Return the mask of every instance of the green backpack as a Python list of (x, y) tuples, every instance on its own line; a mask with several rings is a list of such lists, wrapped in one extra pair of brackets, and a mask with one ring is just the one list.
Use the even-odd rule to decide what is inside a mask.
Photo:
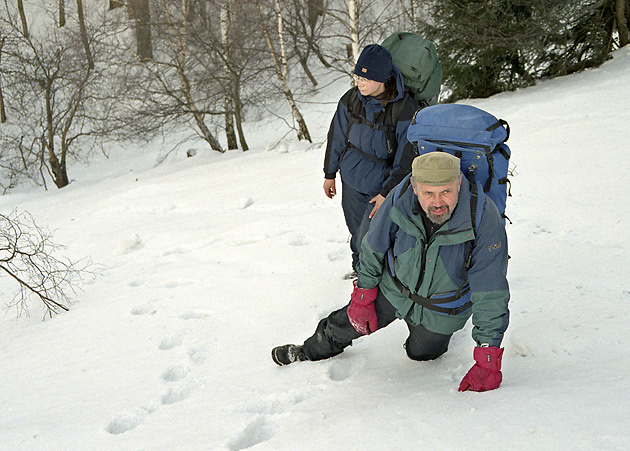
[(391, 54), (394, 62), (403, 75), (405, 85), (416, 104), (420, 108), (436, 104), (438, 100), (442, 78), (442, 69), (439, 61), (435, 44), (414, 33), (405, 32), (393, 33), (380, 44), (387, 49)]

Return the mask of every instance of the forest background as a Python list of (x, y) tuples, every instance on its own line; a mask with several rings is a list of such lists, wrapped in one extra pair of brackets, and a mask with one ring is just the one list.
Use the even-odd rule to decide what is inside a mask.
[(311, 141), (308, 125), (299, 109), (341, 77), (348, 77), (362, 47), (398, 31), (414, 31), (436, 43), (444, 75), (440, 102), (451, 102), (467, 98), (481, 98), (535, 84), (539, 80), (565, 75), (604, 63), (614, 50), (629, 43), (630, 8), (625, 0), (263, 0), (57, 0), (4, 0), (0, 8), (0, 188), (4, 193), (24, 182), (61, 188), (69, 184), (68, 160), (88, 161), (93, 152), (107, 152), (112, 143), (150, 142), (166, 136), (180, 144), (201, 137), (213, 151), (249, 150), (244, 123), (266, 115), (281, 117), (287, 129), (278, 138)]

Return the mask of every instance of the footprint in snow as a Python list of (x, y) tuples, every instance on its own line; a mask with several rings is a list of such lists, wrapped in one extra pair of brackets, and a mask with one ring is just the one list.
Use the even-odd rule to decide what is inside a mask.
[(144, 420), (152, 411), (151, 409), (141, 408), (137, 408), (120, 414), (105, 427), (105, 430), (111, 434), (116, 435), (132, 430), (144, 421)]
[(197, 388), (197, 384), (193, 382), (190, 382), (182, 384), (170, 388), (164, 396), (163, 394), (161, 401), (163, 405), (168, 405), (177, 403), (182, 401), (188, 398)]
[(175, 348), (179, 346), (183, 343), (184, 337), (184, 333), (178, 333), (168, 337), (163, 338), (160, 343), (159, 349), (164, 350), (169, 350)]
[(188, 367), (182, 365), (178, 365), (170, 368), (163, 372), (161, 376), (162, 380), (166, 382), (174, 382), (178, 381), (187, 377), (190, 371)]
[(291, 407), (314, 397), (321, 392), (321, 388), (316, 386), (306, 386), (301, 388), (284, 392), (276, 393), (270, 395), (259, 399), (255, 396), (237, 409), (242, 412), (257, 414), (263, 414), (270, 415), (283, 413), (290, 409)]
[(311, 244), (311, 240), (309, 238), (302, 235), (297, 235), (288, 241), (289, 245), (294, 246), (306, 246), (310, 244)]
[(207, 361), (211, 357), (212, 353), (211, 351), (204, 347), (191, 347), (188, 352), (189, 359), (195, 364), (199, 365)]
[(234, 438), (227, 444), (230, 451), (238, 451), (250, 448), (256, 445), (269, 440), (276, 434), (278, 428), (276, 423), (270, 420), (267, 416), (261, 415), (252, 420), (243, 431)]
[(210, 317), (210, 313), (207, 312), (202, 310), (190, 310), (180, 315), (180, 318), (186, 320), (191, 320), (202, 319)]
[(350, 377), (355, 373), (355, 369), (350, 361), (333, 361), (328, 369), (328, 374), (329, 378), (333, 381), (342, 381)]
[(329, 252), (327, 257), (330, 262), (334, 262), (338, 261), (347, 257), (347, 249), (341, 249), (341, 248), (337, 250), (332, 252)]
[(122, 241), (119, 246), (119, 254), (124, 255), (141, 249), (144, 247), (144, 243), (141, 239), (138, 234), (136, 234), (127, 238)]
[(157, 311), (152, 303), (145, 303), (147, 304), (140, 305), (132, 308), (130, 312), (132, 315), (136, 315), (155, 314)]

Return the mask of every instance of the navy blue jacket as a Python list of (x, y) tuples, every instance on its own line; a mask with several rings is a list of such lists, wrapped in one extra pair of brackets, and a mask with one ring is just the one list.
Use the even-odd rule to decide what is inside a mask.
[[(392, 73), (396, 78), (398, 94), (396, 98), (382, 107), (381, 101), (371, 96), (364, 97), (355, 86), (345, 93), (340, 100), (329, 130), (324, 165), (325, 178), (334, 179), (338, 170), (343, 182), (361, 193), (374, 196), (380, 193), (385, 196), (410, 172), (412, 159), (416, 156), (413, 149), (407, 138), (407, 131), (416, 110), (416, 105), (409, 96), (405, 95), (403, 76), (394, 64)], [(386, 135), (384, 131), (375, 129), (364, 123), (353, 123), (348, 137), (349, 116), (348, 105), (352, 96), (357, 95), (365, 110), (365, 117), (368, 121), (382, 125), (396, 102), (404, 102), (396, 126), (396, 148), (390, 166), (362, 155), (356, 148), (378, 159), (388, 160)], [(346, 146), (349, 141), (352, 145)]]

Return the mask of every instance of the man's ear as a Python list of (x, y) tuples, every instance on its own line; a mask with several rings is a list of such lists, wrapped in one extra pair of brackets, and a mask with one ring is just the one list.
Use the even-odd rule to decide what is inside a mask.
[(413, 177), (411, 177), (410, 180), (412, 188), (415, 194), (417, 195), (417, 192), (415, 184)]

